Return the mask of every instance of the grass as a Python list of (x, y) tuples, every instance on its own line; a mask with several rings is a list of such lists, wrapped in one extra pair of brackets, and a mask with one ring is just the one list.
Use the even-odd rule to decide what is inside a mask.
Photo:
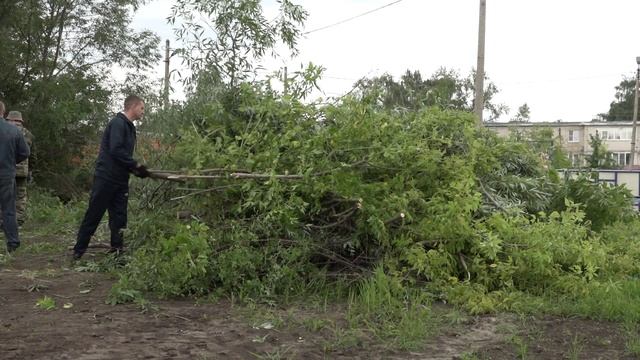
[(66, 248), (66, 244), (62, 242), (56, 242), (58, 243), (50, 242), (31, 242), (22, 240), (27, 243), (18, 250), (22, 253), (26, 253), (38, 255), (39, 254), (54, 254), (63, 253)]
[(326, 327), (330, 325), (330, 321), (324, 319), (314, 318), (307, 318), (302, 321), (304, 327), (307, 331), (314, 332), (318, 332)]
[(29, 187), (29, 200), (27, 208), (27, 222), (24, 229), (37, 234), (48, 235), (53, 233), (58, 234), (72, 234), (76, 231), (83, 213), (86, 208), (86, 201), (73, 201), (64, 203), (49, 192), (45, 190), (35, 187)]
[(575, 334), (572, 338), (568, 352), (568, 356), (569, 360), (578, 360), (584, 348), (584, 340), (577, 334)]
[(429, 336), (436, 334), (441, 322), (434, 315), (427, 297), (418, 289), (408, 289), (402, 286), (400, 280), (386, 274), (381, 268), (377, 268), (374, 272), (373, 276), (365, 280), (360, 284), (359, 289), (350, 296), (347, 318), (352, 326), (363, 327), (381, 341), (388, 342), (395, 348), (408, 350), (419, 348)]
[(10, 257), (12, 256), (3, 252), (0, 252), (0, 266), (9, 264), (12, 257)]
[(325, 342), (323, 349), (325, 353), (342, 350), (357, 348), (361, 347), (365, 339), (365, 334), (360, 329), (354, 328), (346, 328), (334, 323), (334, 326), (331, 330), (332, 333), (330, 341)]
[(312, 333), (330, 334), (324, 345), (325, 352), (330, 352), (339, 349), (349, 349), (358, 348), (369, 342), (373, 341), (384, 348), (395, 349), (419, 349), (429, 337), (437, 334), (443, 324), (455, 326), (468, 321), (465, 314), (457, 310), (436, 314), (431, 308), (428, 298), (418, 289), (405, 289), (398, 280), (379, 269), (374, 272), (373, 276), (363, 281), (348, 297), (346, 301), (346, 309), (337, 305), (346, 300), (329, 293), (315, 293), (310, 297), (316, 300), (298, 304), (288, 304), (289, 310), (283, 311), (276, 308), (255, 303), (245, 303), (237, 310), (254, 328), (262, 328), (266, 325), (271, 328), (278, 329), (301, 327)]
[(515, 347), (516, 352), (519, 360), (526, 360), (529, 353), (529, 348), (526, 339), (518, 335), (513, 335), (509, 340), (509, 342), (513, 344)]
[(640, 356), (640, 327), (638, 323), (630, 321), (624, 322), (622, 327), (625, 338), (625, 347), (627, 352), (632, 355), (636, 356)]
[(575, 315), (600, 320), (640, 322), (640, 282), (634, 279), (627, 279), (614, 282), (602, 283), (594, 283), (588, 289), (588, 293), (569, 299), (549, 299), (549, 312), (561, 315)]
[(480, 358), (475, 354), (471, 352), (466, 352), (462, 354), (461, 353), (460, 359), (463, 360), (479, 360)]
[(39, 299), (36, 303), (35, 307), (45, 310), (51, 310), (55, 309), (56, 305), (55, 300), (52, 298), (48, 296), (44, 296), (43, 298)]
[(291, 350), (293, 346), (287, 346), (285, 347), (281, 347), (275, 350), (261, 354), (250, 353), (257, 359), (264, 360), (272, 360), (293, 359), (295, 354), (288, 354)]

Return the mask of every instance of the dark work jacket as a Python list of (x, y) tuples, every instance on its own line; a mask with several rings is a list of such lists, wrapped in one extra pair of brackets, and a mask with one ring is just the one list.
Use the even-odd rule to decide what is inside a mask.
[(15, 126), (7, 122), (4, 118), (0, 117), (0, 180), (15, 179), (16, 171), (16, 164), (21, 162), (28, 158), (30, 154), (30, 150), (20, 130)]
[(95, 176), (99, 177), (111, 182), (123, 185), (128, 184), (129, 176), (130, 171), (137, 166), (137, 162), (132, 158), (136, 141), (136, 130), (134, 125), (123, 113), (119, 113), (113, 118), (112, 118), (105, 129), (101, 142), (100, 149), (96, 164)]

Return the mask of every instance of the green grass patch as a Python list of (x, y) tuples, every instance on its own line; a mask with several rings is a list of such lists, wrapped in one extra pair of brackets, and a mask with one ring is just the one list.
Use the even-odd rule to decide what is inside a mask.
[(43, 298), (39, 299), (36, 303), (35, 307), (45, 310), (51, 310), (55, 309), (56, 305), (56, 303), (54, 299), (48, 296), (44, 296)]
[(637, 322), (629, 321), (625, 321), (622, 327), (623, 333), (625, 337), (625, 344), (626, 350), (629, 354), (637, 356), (640, 355), (640, 326)]
[(377, 267), (372, 276), (362, 282), (358, 289), (350, 297), (347, 317), (352, 327), (362, 327), (379, 339), (390, 343), (394, 348), (405, 349), (415, 349), (420, 347), (429, 335), (435, 334), (439, 324), (431, 309), (429, 300), (423, 291), (404, 287), (399, 279), (384, 273), (383, 268)]
[(26, 217), (25, 229), (33, 233), (42, 235), (75, 233), (86, 208), (86, 200), (73, 200), (65, 203), (55, 196), (49, 191), (36, 187), (28, 188), (29, 192), (29, 200), (27, 208)]
[(66, 244), (60, 241), (56, 242), (46, 242), (42, 241), (36, 242), (31, 242), (23, 237), (22, 244), (23, 244), (19, 249), (20, 253), (39, 254), (58, 254), (66, 250)]
[(562, 315), (576, 315), (601, 320), (640, 322), (640, 283), (634, 279), (627, 280), (606, 282), (602, 283), (591, 283), (585, 289), (585, 293), (563, 299), (548, 299), (549, 307), (552, 312), (557, 312)]

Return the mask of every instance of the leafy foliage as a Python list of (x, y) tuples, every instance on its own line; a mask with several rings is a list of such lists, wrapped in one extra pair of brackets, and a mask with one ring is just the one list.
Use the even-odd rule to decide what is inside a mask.
[(603, 143), (602, 139), (598, 136), (590, 135), (590, 145), (592, 149), (592, 153), (587, 158), (588, 166), (593, 169), (609, 169), (618, 167), (613, 158), (612, 154), (608, 151)]
[[(169, 19), (171, 23), (178, 26), (175, 31), (178, 38), (185, 46), (178, 51), (190, 68), (193, 75), (188, 79), (188, 84), (202, 86), (209, 83), (218, 81), (235, 86), (245, 79), (252, 73), (254, 62), (264, 57), (267, 52), (272, 51), (280, 41), (295, 53), (297, 40), (301, 34), (301, 26), (307, 16), (306, 10), (288, 0), (278, 1), (280, 7), (278, 17), (272, 21), (267, 19), (263, 13), (261, 1), (257, 0), (223, 1), (213, 0), (177, 0), (172, 8), (172, 14)], [(197, 81), (202, 76), (204, 81)]]
[(26, 215), (27, 221), (26, 226), (29, 230), (48, 235), (52, 233), (60, 234), (63, 233), (75, 234), (76, 229), (75, 227), (80, 221), (86, 207), (84, 201), (73, 200), (65, 203), (52, 193), (51, 191), (37, 187), (29, 187), (28, 191), (29, 197), (29, 203), (26, 209)]
[[(219, 86), (215, 97), (204, 103), (199, 99), (185, 105), (176, 122), (189, 121), (191, 126), (177, 129), (179, 136), (165, 161), (172, 167), (216, 176), (209, 180), (196, 180), (191, 186), (193, 196), (181, 195), (182, 207), (189, 208), (200, 223), (192, 223), (190, 232), (182, 225), (161, 227), (161, 231), (139, 231), (153, 222), (131, 231), (145, 237), (114, 291), (114, 299), (136, 299), (140, 292), (153, 292), (166, 296), (212, 293), (268, 303), (304, 294), (328, 283), (326, 278), (347, 273), (368, 279), (377, 287), (403, 278), (402, 285), (428, 283), (433, 292), (478, 312), (520, 307), (524, 300), (553, 293), (564, 296), (587, 292), (613, 273), (632, 271), (627, 261), (611, 262), (614, 252), (593, 233), (622, 220), (635, 222), (627, 191), (578, 180), (561, 181), (540, 153), (552, 151), (556, 144), (550, 134), (533, 134), (542, 141), (521, 142), (516, 139), (501, 139), (490, 131), (476, 128), (472, 114), (431, 108), (410, 112), (385, 111), (368, 98), (345, 97), (338, 103), (318, 108), (277, 92), (265, 82), (233, 87)], [(361, 304), (375, 305), (375, 299), (366, 299), (371, 290), (362, 290), (354, 301), (354, 319), (371, 319)], [(295, 80), (313, 83), (315, 71)], [(306, 84), (291, 84), (305, 89)]]
[[(199, 224), (180, 226), (175, 235), (158, 239), (157, 243), (140, 247), (127, 267), (130, 272), (130, 278), (121, 279), (120, 283), (116, 285), (116, 289), (123, 288), (127, 281), (133, 280), (137, 281), (136, 290), (143, 291), (153, 291), (163, 296), (197, 295), (209, 287), (208, 270), (209, 259), (211, 252), (208, 242), (207, 226)], [(112, 295), (135, 297), (135, 292), (129, 294), (125, 291), (115, 290)]]
[[(362, 79), (355, 84), (356, 92), (359, 97), (372, 99), (386, 109), (405, 110), (414, 111), (433, 106), (443, 109), (452, 109), (468, 111), (473, 111), (474, 81), (475, 74), (471, 74), (467, 77), (462, 77), (456, 72), (442, 68), (425, 81), (419, 71), (412, 71), (408, 70), (400, 77), (399, 81), (394, 80), (392, 76), (388, 74), (369, 79)], [(484, 108), (491, 111), (490, 121), (496, 119), (508, 110), (505, 105), (495, 104), (491, 101), (498, 91), (495, 84), (488, 82), (484, 97), (485, 101)]]
[(111, 88), (113, 80), (107, 76), (114, 65), (135, 72), (141, 72), (157, 62), (159, 58), (157, 36), (148, 31), (135, 32), (129, 26), (133, 11), (142, 3), (138, 0), (70, 1), (63, 0), (35, 1), (18, 0), (11, 3), (11, 14), (0, 23), (3, 35), (3, 66), (0, 70), (0, 94), (10, 110), (21, 110), (26, 120), (26, 125), (36, 136), (36, 176), (41, 183), (53, 187), (59, 187), (61, 174), (67, 174), (87, 148), (88, 140), (95, 139), (97, 130), (107, 119), (113, 101), (121, 95)]
[(624, 187), (613, 186), (606, 183), (594, 183), (588, 176), (590, 175), (586, 175), (573, 179), (566, 179), (562, 186), (554, 196), (554, 200), (553, 208), (560, 211), (566, 209), (566, 200), (579, 204), (585, 213), (585, 218), (590, 222), (593, 229), (597, 231), (601, 229), (606, 225), (612, 224), (618, 221), (628, 221), (635, 217), (635, 212), (632, 207), (632, 196), (629, 190)]
[(547, 209), (549, 205), (550, 195), (554, 192), (557, 185), (552, 170), (544, 169), (545, 159), (539, 153), (544, 150), (538, 150), (527, 142), (511, 139), (507, 141), (500, 139), (494, 134), (488, 132), (481, 138), (484, 143), (484, 156), (480, 156), (481, 161), (475, 170), (479, 183), (479, 187), (486, 199), (484, 212), (492, 212), (496, 209), (533, 213)]
[(525, 103), (519, 107), (517, 112), (515, 116), (511, 119), (510, 118), (510, 122), (528, 122), (530, 119), (530, 109), (527, 103)]
[(620, 84), (615, 87), (615, 91), (614, 101), (612, 101), (608, 112), (600, 115), (603, 118), (608, 121), (631, 121), (633, 116), (633, 112), (635, 88), (635, 78), (623, 78), (620, 83)]
[[(213, 184), (200, 180), (195, 183), (194, 196), (185, 196), (183, 202), (208, 229), (188, 236), (167, 228), (144, 242), (119, 285), (168, 296), (214, 292), (267, 302), (307, 292), (316, 279), (338, 272), (368, 274), (375, 265), (382, 264), (386, 270), (414, 283), (427, 281), (442, 288), (470, 282), (483, 293), (520, 292), (539, 295), (549, 290), (563, 292), (599, 277), (606, 255), (590, 233), (623, 218), (632, 218), (628, 196), (623, 190), (604, 188), (588, 182), (560, 184), (533, 147), (476, 128), (472, 114), (432, 108), (414, 112), (385, 111), (365, 100), (347, 97), (338, 104), (317, 108), (280, 94), (264, 83), (219, 89), (219, 96), (204, 106), (186, 104), (189, 116), (197, 114), (190, 128), (184, 128), (171, 152), (172, 166), (215, 175)], [(200, 258), (188, 267), (171, 261)], [(566, 197), (582, 204), (565, 203)]]

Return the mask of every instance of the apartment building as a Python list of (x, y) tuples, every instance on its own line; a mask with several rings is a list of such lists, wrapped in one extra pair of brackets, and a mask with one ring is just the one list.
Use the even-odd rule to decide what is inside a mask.
[[(513, 131), (524, 132), (537, 128), (550, 128), (560, 138), (564, 148), (572, 162), (573, 166), (578, 166), (583, 165), (586, 157), (592, 153), (592, 149), (590, 145), (590, 136), (599, 136), (608, 151), (612, 153), (613, 157), (617, 164), (623, 167), (629, 165), (630, 157), (632, 126), (632, 122), (561, 122), (516, 123), (485, 123), (486, 127), (495, 131), (498, 135), (508, 137)], [(640, 156), (636, 155), (636, 164), (640, 163)]]

